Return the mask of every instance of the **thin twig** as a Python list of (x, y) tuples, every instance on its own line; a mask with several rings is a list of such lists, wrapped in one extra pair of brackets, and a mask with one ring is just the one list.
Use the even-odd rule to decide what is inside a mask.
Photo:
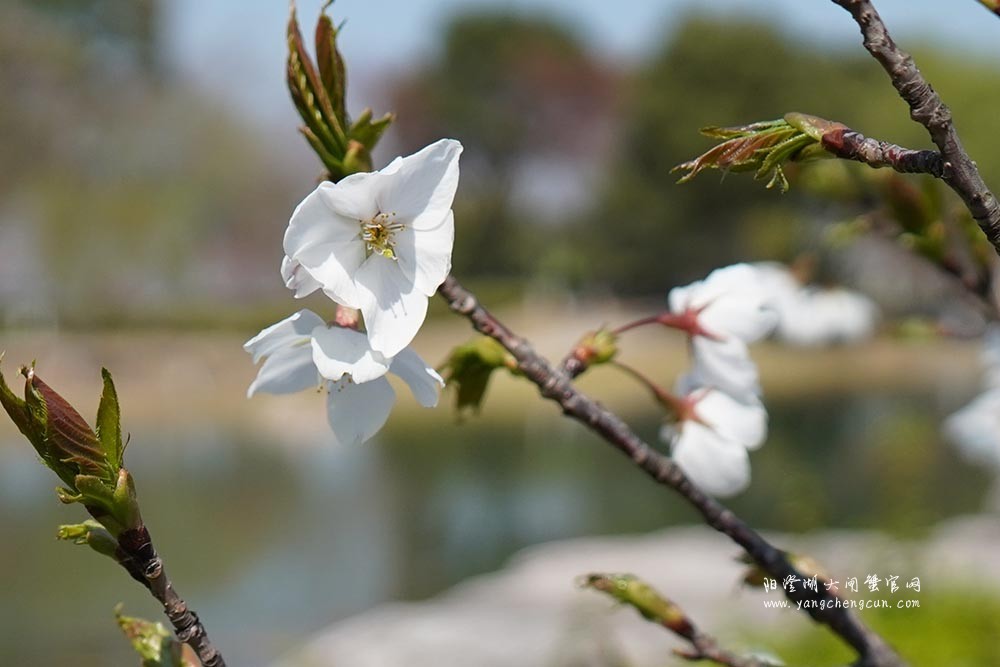
[(905, 148), (891, 143), (870, 138), (856, 131), (843, 127), (822, 134), (822, 145), (829, 152), (837, 157), (863, 163), (874, 168), (889, 167), (900, 173), (926, 173), (941, 179), (944, 173), (944, 162), (940, 153), (932, 150), (917, 150)]
[(225, 662), (221, 654), (212, 643), (196, 613), (190, 610), (185, 602), (176, 592), (153, 545), (148, 531), (143, 525), (139, 528), (122, 532), (118, 539), (120, 552), (116, 554), (117, 560), (132, 576), (145, 585), (150, 592), (162, 605), (165, 613), (172, 625), (178, 640), (191, 646), (198, 657), (203, 667), (225, 667)]
[(690, 644), (689, 649), (674, 649), (675, 654), (690, 661), (708, 660), (727, 667), (773, 667), (773, 663), (751, 656), (742, 656), (722, 648), (717, 639), (701, 630), (676, 602), (665, 597), (645, 582), (632, 575), (595, 573), (585, 576), (582, 585), (604, 593), (625, 604), (632, 606), (648, 621), (660, 625)]
[(1000, 16), (1000, 0), (978, 0), (979, 3), (985, 7), (990, 11), (996, 15)]
[(897, 47), (878, 13), (869, 0), (832, 0), (849, 12), (861, 28), (864, 46), (886, 71), (900, 96), (909, 105), (912, 119), (925, 127), (944, 158), (942, 179), (960, 196), (977, 222), (994, 246), (1000, 253), (1000, 205), (981, 177), (975, 164), (966, 152), (954, 127), (950, 110), (924, 78), (909, 54)]
[[(476, 330), (496, 340), (514, 356), (523, 375), (537, 386), (542, 396), (557, 403), (566, 415), (582, 423), (624, 454), (657, 482), (675, 490), (699, 512), (710, 526), (725, 534), (742, 547), (765, 572), (781, 582), (790, 576), (802, 577), (779, 549), (773, 546), (730, 510), (705, 494), (693, 484), (672, 460), (656, 451), (635, 434), (623, 420), (575, 388), (568, 377), (535, 352), (526, 340), (516, 335), (482, 306), (474, 295), (450, 275), (438, 289), (453, 311), (467, 318)], [(829, 592), (798, 588), (785, 594), (794, 602), (803, 601), (803, 607), (813, 619), (826, 625), (858, 652), (857, 667), (900, 667), (905, 664), (882, 638), (864, 625), (855, 614), (839, 605), (840, 600)]]

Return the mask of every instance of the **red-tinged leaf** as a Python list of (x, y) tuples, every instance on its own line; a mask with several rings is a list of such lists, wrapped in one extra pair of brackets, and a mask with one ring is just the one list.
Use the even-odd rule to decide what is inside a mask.
[(343, 128), (347, 128), (349, 124), (346, 109), (346, 71), (343, 59), (337, 47), (336, 42), (338, 31), (330, 18), (325, 12), (321, 12), (315, 32), (316, 58), (321, 81), (330, 101), (333, 110)]

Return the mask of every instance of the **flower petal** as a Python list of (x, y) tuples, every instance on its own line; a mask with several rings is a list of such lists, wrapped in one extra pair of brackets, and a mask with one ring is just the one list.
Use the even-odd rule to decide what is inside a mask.
[(747, 402), (761, 393), (757, 368), (750, 356), (747, 346), (740, 339), (732, 337), (722, 341), (716, 341), (697, 335), (692, 341), (694, 365), (690, 374), (693, 382), (700, 386), (709, 387), (721, 390), (740, 400)]
[(444, 385), (444, 379), (408, 346), (392, 359), (389, 370), (404, 380), (410, 388), (419, 403), (425, 407), (434, 407), (438, 404), (439, 391)]
[(972, 463), (980, 465), (988, 465), (1000, 472), (1000, 389), (991, 389), (981, 395), (946, 419), (943, 425), (943, 432), (948, 439), (958, 446), (965, 458)]
[(321, 288), (321, 284), (312, 277), (308, 272), (297, 260), (293, 260), (286, 255), (282, 260), (281, 269), (282, 278), (287, 288), (293, 291), (295, 298), (302, 298)]
[(709, 332), (723, 338), (735, 337), (747, 343), (755, 342), (770, 333), (777, 324), (778, 316), (772, 307), (762, 272), (749, 264), (737, 264), (712, 271), (705, 279), (684, 287), (673, 288), (668, 297), (670, 310), (677, 315), (689, 309), (702, 309), (697, 320)]
[(379, 213), (377, 202), (377, 194), (384, 176), (378, 172), (370, 173), (364, 172), (349, 175), (335, 183), (325, 182), (316, 189), (319, 195), (330, 211), (339, 217), (348, 219), (354, 223), (354, 231), (358, 231), (358, 224), (373, 217)]
[(454, 139), (442, 139), (426, 147), (414, 154), (395, 161), (380, 173), (386, 177), (378, 182), (379, 191), (377, 197), (379, 211), (386, 213), (395, 213), (399, 220), (417, 230), (429, 229), (438, 226), (451, 209), (459, 179), (459, 157), (462, 151), (462, 145)]
[(278, 351), (297, 345), (307, 345), (311, 333), (316, 327), (324, 324), (320, 316), (308, 309), (303, 309), (283, 320), (266, 328), (244, 344), (244, 349), (252, 355), (255, 364), (263, 357), (271, 355)]
[(359, 307), (362, 312), (372, 348), (387, 357), (393, 357), (410, 344), (425, 319), (429, 298), (406, 278), (402, 270), (395, 261), (378, 255), (373, 255), (362, 266), (356, 276), (355, 281), (358, 289)]
[(330, 327), (322, 326), (312, 332), (312, 359), (321, 375), (330, 380), (339, 380), (343, 375), (349, 374), (355, 383), (365, 383), (385, 375), (389, 368), (389, 362), (384, 356), (372, 349), (365, 334), (354, 330), (336, 326)]
[(270, 355), (261, 366), (255, 379), (248, 388), (247, 397), (249, 398), (259, 392), (274, 394), (287, 394), (318, 387), (321, 379), (313, 360), (310, 346), (303, 342), (295, 347), (285, 348)]
[(672, 458), (695, 484), (704, 491), (714, 496), (723, 497), (733, 495), (745, 489), (750, 482), (750, 465), (747, 450), (739, 444), (725, 439), (708, 427), (692, 421), (685, 421), (682, 426), (679, 434), (672, 442)]
[(395, 393), (384, 376), (368, 382), (358, 383), (343, 379), (330, 383), (327, 404), (328, 421), (339, 443), (343, 445), (356, 445), (368, 440), (380, 430), (388, 418), (395, 400)]
[(360, 224), (358, 219), (346, 217), (334, 211), (327, 202), (327, 192), (336, 187), (331, 183), (323, 183), (303, 200), (293, 213), (283, 240), (284, 251), (289, 258), (303, 266), (313, 279), (320, 283), (331, 299), (353, 308), (354, 290), (351, 275), (365, 259), (365, 244), (360, 238)]
[(408, 228), (399, 233), (399, 244), (398, 263), (405, 276), (414, 282), (416, 288), (429, 297), (434, 295), (437, 289), (451, 271), (451, 262), (454, 239), (454, 214), (449, 210), (447, 215), (435, 226), (420, 230)]
[(308, 271), (311, 276), (321, 285), (325, 294), (338, 304), (353, 308), (358, 308), (358, 296), (352, 274), (365, 261), (365, 248), (362, 242), (350, 242), (348, 243), (330, 243), (311, 246), (300, 251), (295, 257)]
[(694, 411), (704, 422), (724, 439), (738, 443), (749, 449), (758, 449), (767, 438), (767, 412), (759, 400), (754, 397), (750, 402), (741, 402), (719, 390), (710, 390), (698, 400)]

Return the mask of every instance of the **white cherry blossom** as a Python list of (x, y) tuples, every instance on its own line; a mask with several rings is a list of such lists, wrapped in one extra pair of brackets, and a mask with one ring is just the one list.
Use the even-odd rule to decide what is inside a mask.
[(293, 212), (284, 239), (283, 279), (299, 298), (321, 288), (336, 303), (361, 310), (372, 348), (390, 358), (405, 348), (412, 340), (425, 318), (428, 300), (450, 272), (454, 232), (452, 205), (459, 179), (458, 161), (463, 147), (455, 140), (443, 139), (410, 156), (397, 158), (379, 172), (351, 174), (337, 183), (323, 182)]
[(746, 264), (737, 264), (712, 271), (707, 278), (687, 286), (672, 289), (669, 294), (669, 308), (674, 320), (671, 325), (686, 331), (690, 335), (695, 365), (691, 374), (699, 384), (720, 389), (742, 400), (761, 395), (757, 369), (749, 355), (748, 345), (768, 335), (777, 323), (777, 314), (771, 306), (766, 289), (753, 266)]
[[(738, 400), (718, 389), (703, 387), (697, 387), (690, 390), (681, 400), (684, 407), (678, 421), (666, 423), (661, 430), (659, 437), (670, 445), (672, 458), (698, 487), (712, 495), (721, 497), (734, 495), (745, 489), (750, 481), (750, 464), (748, 450), (758, 449), (767, 437), (767, 413), (762, 403), (754, 397), (747, 401)], [(690, 375), (680, 381), (679, 388), (683, 389), (691, 386), (695, 381)]]
[(842, 288), (823, 288), (812, 285), (806, 286), (800, 283), (789, 268), (777, 262), (762, 262), (753, 265), (778, 317), (775, 336), (778, 340), (792, 345), (809, 347), (824, 346), (839, 343), (855, 343), (871, 337), (874, 333), (879, 317), (879, 307), (868, 297), (855, 291)]
[(283, 394), (318, 388), (326, 390), (328, 420), (337, 440), (343, 444), (356, 444), (370, 439), (384, 426), (395, 400), (395, 394), (385, 374), (394, 373), (407, 384), (421, 405), (431, 408), (437, 404), (439, 391), (444, 383), (440, 375), (407, 346), (391, 359), (372, 349), (365, 334), (351, 329), (328, 325), (312, 311), (302, 310), (262, 331), (243, 346), (252, 355), (254, 363), (264, 359), (257, 376), (248, 389), (248, 398), (258, 392)]
[(943, 431), (946, 437), (955, 444), (970, 463), (987, 466), (997, 473), (1000, 473), (1000, 389), (992, 388), (981, 394), (968, 404), (947, 418), (943, 425)]

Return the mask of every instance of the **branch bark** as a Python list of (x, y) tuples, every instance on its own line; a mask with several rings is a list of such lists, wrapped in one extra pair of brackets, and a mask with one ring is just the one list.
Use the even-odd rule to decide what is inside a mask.
[(943, 158), (939, 152), (930, 150), (915, 150), (902, 147), (891, 143), (870, 138), (848, 128), (838, 128), (823, 134), (822, 145), (828, 152), (839, 158), (860, 162), (875, 168), (889, 167), (900, 173), (924, 173), (941, 179), (945, 171)]
[(170, 580), (165, 571), (163, 563), (154, 547), (149, 533), (144, 525), (139, 528), (122, 532), (118, 539), (120, 552), (115, 554), (118, 562), (128, 571), (130, 575), (145, 586), (162, 605), (179, 641), (190, 645), (197, 655), (203, 667), (225, 667), (225, 662), (222, 656), (212, 643), (196, 613), (190, 610), (185, 602), (175, 591)]
[[(475, 295), (463, 287), (453, 276), (448, 276), (438, 291), (453, 311), (467, 318), (475, 329), (499, 342), (514, 356), (523, 375), (537, 386), (542, 396), (558, 404), (565, 415), (582, 423), (628, 457), (653, 480), (674, 490), (700, 513), (708, 525), (728, 536), (745, 550), (760, 568), (779, 581), (789, 576), (802, 577), (781, 551), (772, 545), (730, 510), (699, 490), (670, 458), (659, 453), (635, 434), (623, 420), (575, 388), (567, 375), (556, 369), (544, 358), (535, 352), (528, 341), (517, 335), (479, 304)], [(906, 664), (881, 637), (865, 626), (854, 613), (838, 605), (840, 599), (828, 592), (798, 588), (785, 594), (794, 602), (803, 602), (803, 608), (814, 620), (827, 626), (858, 653), (857, 667), (902, 667)]]
[(1000, 16), (1000, 0), (978, 0), (980, 4), (985, 7), (994, 14)]
[(869, 0), (832, 0), (849, 12), (860, 27), (864, 46), (886, 71), (900, 96), (909, 105), (911, 118), (925, 127), (944, 160), (942, 178), (961, 198), (994, 247), (1000, 252), (1000, 204), (981, 177), (975, 164), (964, 149), (953, 123), (950, 110), (921, 74), (910, 55), (895, 44), (879, 14)]

